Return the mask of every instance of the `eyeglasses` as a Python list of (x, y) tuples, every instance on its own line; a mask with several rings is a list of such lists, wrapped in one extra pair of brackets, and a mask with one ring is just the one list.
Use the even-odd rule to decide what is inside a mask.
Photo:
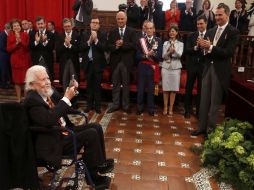
[(99, 24), (99, 22), (90, 22), (93, 24)]

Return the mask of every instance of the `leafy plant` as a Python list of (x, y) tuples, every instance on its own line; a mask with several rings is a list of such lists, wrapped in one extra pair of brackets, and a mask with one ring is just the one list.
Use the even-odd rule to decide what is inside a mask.
[(217, 127), (213, 133), (209, 134), (208, 139), (205, 141), (202, 154), (201, 155), (201, 160), (204, 166), (213, 167), (217, 168), (219, 171), (216, 176), (220, 182), (221, 181), (232, 184), (234, 186), (238, 189), (250, 190), (254, 190), (254, 136), (253, 138), (254, 131), (253, 127), (250, 123), (246, 122), (242, 122), (238, 120), (229, 119), (225, 121)]

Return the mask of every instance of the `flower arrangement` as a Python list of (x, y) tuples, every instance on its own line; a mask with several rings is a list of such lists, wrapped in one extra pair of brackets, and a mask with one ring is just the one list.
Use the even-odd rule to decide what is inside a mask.
[(236, 120), (229, 119), (225, 121), (217, 127), (213, 133), (209, 134), (208, 139), (205, 141), (202, 153), (201, 154), (201, 160), (204, 166), (210, 167), (214, 167), (218, 169), (218, 173), (215, 177), (220, 181), (222, 181), (231, 184), (235, 187), (240, 190), (254, 190), (254, 138), (252, 134), (254, 135), (253, 126), (247, 122), (243, 122)]

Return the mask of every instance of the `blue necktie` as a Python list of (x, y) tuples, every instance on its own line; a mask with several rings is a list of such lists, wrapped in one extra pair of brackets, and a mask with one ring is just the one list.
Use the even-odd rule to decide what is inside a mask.
[(93, 57), (92, 52), (92, 44), (90, 44), (90, 48), (88, 54), (89, 61), (93, 61), (93, 58), (92, 55)]

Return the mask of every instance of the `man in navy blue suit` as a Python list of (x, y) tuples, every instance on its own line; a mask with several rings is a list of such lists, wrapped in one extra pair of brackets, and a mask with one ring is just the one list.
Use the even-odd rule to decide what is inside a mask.
[(146, 24), (146, 37), (141, 37), (138, 44), (137, 51), (137, 58), (139, 62), (138, 67), (138, 80), (137, 103), (137, 115), (141, 115), (144, 110), (144, 95), (146, 84), (147, 82), (147, 97), (148, 111), (149, 115), (153, 116), (154, 114), (154, 91), (155, 83), (159, 83), (159, 62), (162, 58), (162, 43), (160, 38), (154, 36), (155, 28), (153, 22), (149, 21)]
[(0, 88), (9, 88), (10, 86), (11, 77), (10, 70), (10, 56), (8, 52), (6, 51), (7, 41), (8, 33), (10, 32), (11, 28), (9, 23), (5, 24), (5, 29), (4, 31), (0, 33)]

